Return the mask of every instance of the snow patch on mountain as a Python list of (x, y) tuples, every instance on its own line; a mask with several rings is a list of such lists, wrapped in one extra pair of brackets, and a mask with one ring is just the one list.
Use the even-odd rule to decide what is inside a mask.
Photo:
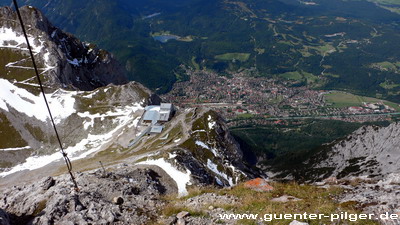
[(216, 124), (216, 122), (212, 120), (212, 116), (210, 114), (208, 117), (208, 126), (210, 130), (213, 129)]
[(223, 178), (228, 182), (230, 186), (233, 186), (234, 184), (232, 178), (230, 177), (226, 174), (218, 170), (218, 166), (209, 159), (207, 161), (207, 167), (213, 172), (219, 176)]
[[(115, 128), (111, 130), (106, 133), (97, 135), (89, 134), (87, 138), (83, 139), (79, 142), (73, 146), (66, 148), (65, 151), (68, 155), (72, 161), (84, 158), (91, 154), (96, 152), (100, 150), (112, 140), (112, 138), (116, 136), (121, 132), (122, 128), (132, 123), (136, 125), (139, 121), (139, 118), (133, 117), (131, 115), (138, 110), (143, 109), (143, 107), (138, 103), (132, 105), (118, 108), (111, 112), (92, 117), (92, 119), (104, 116), (105, 117), (116, 117), (113, 121), (118, 124)], [(50, 155), (38, 156), (32, 156), (27, 158), (25, 162), (14, 167), (4, 172), (0, 173), (0, 177), (3, 177), (19, 171), (28, 170), (32, 170), (40, 168), (57, 161), (62, 160), (62, 154), (58, 151)], [(89, 113), (84, 113), (83, 115), (89, 116)]]
[(20, 147), (12, 148), (8, 148), (0, 149), (0, 151), (16, 151), (30, 149), (32, 148), (30, 146), (26, 146), (24, 147)]
[(218, 156), (217, 150), (213, 148), (211, 148), (203, 142), (201, 141), (196, 141), (195, 144), (206, 149), (211, 151), (214, 155), (214, 156)]
[[(18, 34), (10, 28), (4, 27), (0, 27), (0, 48), (8, 48), (15, 49), (23, 51), (28, 51), (25, 37), (21, 34)], [(39, 68), (37, 69), (42, 70), (41, 74), (42, 74), (57, 67), (55, 66), (50, 66), (50, 52), (44, 46), (44, 41), (40, 40), (40, 38), (35, 38), (28, 34), (28, 39), (33, 52), (36, 55), (42, 52), (43, 54), (44, 68)], [(24, 67), (16, 65), (21, 61), (16, 62), (11, 62), (6, 65), (6, 67), (9, 67), (25, 69), (33, 69), (33, 67)]]
[(154, 165), (159, 167), (162, 169), (176, 182), (178, 189), (179, 196), (186, 196), (188, 193), (186, 186), (191, 184), (190, 182), (190, 178), (191, 172), (187, 169), (186, 168), (186, 173), (180, 171), (171, 165), (170, 163), (166, 162), (164, 158), (160, 158), (160, 159), (153, 160), (149, 160), (142, 162), (137, 163), (137, 164), (142, 165)]
[[(23, 50), (28, 50), (26, 46), (26, 40), (24, 36), (23, 35), (19, 35), (12, 30), (11, 28), (1, 27), (0, 30), (0, 47), (7, 48), (13, 48)], [(39, 46), (34, 38), (28, 35), (28, 39), (32, 48), (33, 53), (40, 53), (40, 52), (44, 46), (43, 46), (41, 41)], [(21, 46), (23, 45), (24, 47)]]
[[(39, 120), (46, 122), (49, 118), (47, 109), (42, 94), (38, 96), (31, 93), (24, 89), (18, 87), (13, 84), (7, 80), (0, 78), (0, 108), (4, 110), (9, 112), (11, 108), (25, 114), (29, 117), (34, 117)], [(72, 114), (76, 112), (74, 107), (75, 101), (76, 91), (70, 91), (58, 90), (51, 94), (46, 94), (46, 97), (49, 103), (55, 122), (58, 123)]]

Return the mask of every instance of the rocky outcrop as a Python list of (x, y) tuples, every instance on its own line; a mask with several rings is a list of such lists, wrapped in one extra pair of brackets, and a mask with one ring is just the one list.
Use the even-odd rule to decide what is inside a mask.
[(325, 187), (335, 185), (344, 189), (343, 193), (336, 197), (338, 201), (345, 207), (351, 206), (360, 210), (368, 214), (374, 214), (383, 224), (394, 225), (399, 225), (398, 220), (379, 219), (379, 215), (384, 214), (399, 214), (400, 200), (400, 158), (400, 123), (393, 123), (386, 127), (368, 126), (362, 127), (346, 137), (329, 144), (325, 145), (307, 160), (301, 163), (289, 171), (279, 171), (281, 177), (288, 180), (293, 179), (300, 181), (304, 181)]
[(227, 206), (235, 206), (241, 203), (237, 197), (229, 195), (220, 195), (213, 193), (205, 193), (200, 195), (196, 196), (190, 198), (185, 201), (174, 204), (174, 207), (185, 208), (189, 209), (191, 211), (197, 211), (201, 210), (203, 214), (208, 216), (200, 216), (192, 215), (186, 211), (179, 212), (178, 214), (165, 218), (159, 218), (158, 221), (159, 224), (177, 224), (175, 225), (184, 224), (202, 225), (205, 224), (224, 224), (226, 225), (237, 224), (237, 220), (232, 219), (232, 220), (227, 219), (222, 222), (219, 215), (232, 213), (232, 211), (224, 209), (221, 207), (217, 207), (222, 205)]
[[(400, 172), (387, 175), (384, 179), (372, 178), (353, 178), (343, 179), (340, 183), (345, 190), (338, 199), (342, 205), (352, 205), (363, 210), (363, 212), (370, 214), (381, 215), (389, 214), (388, 215), (396, 214), (400, 216)], [(400, 225), (400, 220), (388, 220), (383, 217), (379, 219), (383, 224), (392, 225)]]
[(321, 161), (311, 160), (313, 168), (318, 169), (325, 168), (330, 171), (323, 175), (325, 176), (332, 176), (342, 178), (354, 176), (385, 177), (393, 173), (400, 172), (400, 138), (400, 123), (394, 123), (386, 127), (367, 126), (359, 129), (352, 134), (332, 146), (328, 151), (317, 156), (317, 158)]
[(322, 146), (313, 150), (314, 154), (308, 154), (311, 156), (308, 159), (293, 166), (287, 165), (291, 170), (283, 170), (279, 171), (275, 170), (274, 177), (281, 177), (287, 180), (295, 179), (301, 181), (320, 181), (329, 177), (342, 178), (356, 177), (365, 176), (370, 178), (374, 177), (382, 179), (393, 173), (400, 173), (400, 123), (393, 123), (386, 127), (370, 126), (365, 126), (360, 128), (351, 134), (344, 138)]
[(185, 112), (186, 121), (191, 120), (184, 125), (188, 130), (189, 136), (185, 138), (178, 137), (182, 143), (171, 147), (167, 155), (165, 152), (161, 152), (148, 158), (145, 164), (154, 165), (159, 165), (162, 163), (167, 163), (172, 165), (177, 168), (182, 172), (190, 176), (190, 181), (188, 180), (185, 185), (203, 186), (208, 185), (215, 185), (223, 187), (235, 185), (244, 180), (255, 176), (257, 172), (251, 169), (243, 160), (243, 156), (239, 145), (230, 134), (225, 122), (221, 116), (214, 111), (198, 108)]
[(25, 218), (25, 223), (40, 224), (85, 224), (89, 223), (102, 224), (146, 224), (157, 216), (157, 210), (165, 204), (159, 197), (162, 194), (172, 193), (174, 187), (162, 178), (160, 174), (150, 169), (144, 169), (129, 167), (125, 165), (121, 165), (113, 168), (113, 172), (103, 171), (102, 170), (77, 174), (77, 181), (79, 185), (79, 192), (74, 190), (68, 176), (63, 176), (54, 178), (50, 177), (44, 179), (31, 185), (17, 186), (4, 191), (0, 196), (0, 208), (4, 208), (8, 213), (15, 215), (14, 220), (10, 223), (15, 223), (18, 218)]
[[(3, 191), (0, 195), (0, 207), (12, 215), (11, 222), (18, 220), (24, 224), (30, 222), (34, 224), (66, 224), (70, 222), (77, 224), (83, 224), (92, 222), (96, 224), (146, 224), (152, 221), (165, 221), (195, 224), (211, 224), (216, 222), (220, 213), (230, 212), (220, 208), (215, 208), (211, 205), (236, 204), (238, 200), (233, 197), (208, 194), (188, 200), (187, 206), (194, 207), (201, 205), (209, 204), (208, 211), (214, 218), (202, 218), (178, 215), (165, 218), (160, 217), (160, 210), (166, 203), (161, 196), (165, 194), (187, 194), (186, 188), (211, 185), (221, 187), (234, 185), (243, 180), (253, 176), (253, 172), (241, 159), (242, 155), (239, 147), (230, 134), (222, 118), (214, 112), (202, 109), (182, 111), (171, 123), (166, 125), (166, 131), (159, 136), (150, 136), (139, 146), (141, 157), (124, 158), (125, 163), (109, 166), (103, 169), (76, 174), (77, 182), (80, 188), (79, 192), (75, 192), (67, 174), (59, 177), (48, 177), (31, 185), (15, 186)], [(113, 155), (106, 151), (107, 157), (105, 163), (113, 164), (112, 159)], [(152, 137), (156, 143), (163, 141), (163, 147), (153, 148)], [(185, 133), (185, 129), (190, 129), (190, 133)], [(90, 165), (99, 167), (104, 164)], [(89, 158), (85, 162), (95, 161)], [(74, 169), (78, 166), (74, 162)], [(97, 99), (95, 94), (92, 99)], [(118, 99), (116, 95), (114, 101)], [(134, 148), (129, 151), (134, 152)]]
[[(32, 45), (37, 47), (36, 55), (36, 59), (45, 71), (45, 85), (55, 88), (60, 87), (72, 89), (86, 90), (90, 90), (113, 83), (116, 84), (122, 84), (127, 82), (125, 71), (123, 69), (110, 53), (97, 48), (95, 45), (81, 42), (71, 34), (66, 33), (52, 25), (38, 9), (28, 6), (20, 7), (21, 15), (27, 28), (28, 36), (32, 37)], [(2, 7), (0, 10), (0, 28), (5, 29), (10, 29), (19, 36), (23, 34), (16, 13), (10, 7)], [(26, 43), (18, 43), (18, 49), (26, 47)], [(12, 45), (15, 40), (9, 42), (4, 44)]]

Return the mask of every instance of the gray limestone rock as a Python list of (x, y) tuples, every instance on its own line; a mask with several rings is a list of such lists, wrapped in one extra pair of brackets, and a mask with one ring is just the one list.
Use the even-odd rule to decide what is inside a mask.
[[(80, 189), (79, 193), (75, 191), (68, 176), (66, 175), (54, 178), (54, 185), (46, 190), (42, 187), (48, 187), (50, 178), (46, 178), (32, 185), (27, 185), (8, 189), (0, 194), (0, 207), (6, 211), (0, 211), (1, 221), (7, 225), (8, 217), (5, 212), (22, 217), (24, 217), (25, 221), (34, 224), (86, 224), (90, 222), (97, 224), (146, 224), (151, 218), (156, 216), (156, 211), (166, 203), (156, 197), (166, 192), (167, 185), (159, 181), (154, 171), (147, 169), (125, 167), (118, 169), (104, 178), (102, 171), (79, 174), (76, 178)], [(131, 187), (135, 187), (138, 195), (124, 194), (124, 190)], [(133, 179), (137, 182), (132, 183), (127, 180)], [(113, 196), (118, 196), (114, 201)]]

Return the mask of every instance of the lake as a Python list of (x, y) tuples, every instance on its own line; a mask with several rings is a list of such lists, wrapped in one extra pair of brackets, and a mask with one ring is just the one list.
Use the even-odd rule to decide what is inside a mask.
[(176, 40), (180, 38), (179, 36), (173, 35), (156, 35), (158, 36), (153, 36), (153, 39), (160, 42), (165, 43), (169, 41), (170, 40)]

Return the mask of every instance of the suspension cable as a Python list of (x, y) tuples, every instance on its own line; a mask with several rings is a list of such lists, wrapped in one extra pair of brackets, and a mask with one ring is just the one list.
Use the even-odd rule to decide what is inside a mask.
[(47, 108), (51, 122), (53, 126), (61, 151), (63, 157), (65, 162), (72, 181), (74, 185), (76, 191), (79, 191), (79, 189), (76, 181), (72, 171), (72, 164), (64, 149), (59, 135), (49, 106), (45, 93), (40, 77), (34, 57), (28, 38), (23, 22), (19, 9), (17, 2), (17, 0), (13, 0), (13, 1), (21, 26), (28, 48), (33, 65), (40, 88)]

